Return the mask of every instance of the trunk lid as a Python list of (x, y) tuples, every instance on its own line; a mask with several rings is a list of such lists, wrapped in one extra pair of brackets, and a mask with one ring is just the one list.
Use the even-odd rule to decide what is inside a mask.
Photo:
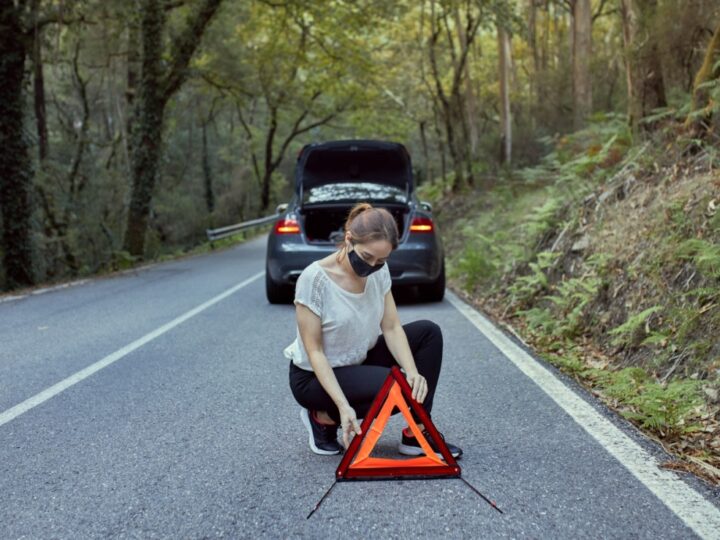
[(413, 187), (412, 168), (409, 153), (401, 143), (367, 140), (342, 140), (306, 145), (302, 150), (298, 158), (295, 173), (295, 189), (301, 205), (310, 204), (314, 202), (345, 201), (352, 199), (400, 202), (408, 203)]

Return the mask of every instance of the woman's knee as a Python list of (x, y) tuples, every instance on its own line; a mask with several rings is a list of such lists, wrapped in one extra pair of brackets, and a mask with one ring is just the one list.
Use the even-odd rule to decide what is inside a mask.
[(425, 319), (416, 321), (407, 325), (406, 331), (415, 360), (419, 370), (426, 377), (435, 372), (439, 372), (440, 366), (442, 362), (443, 348), (443, 338), (440, 326), (436, 322)]
[(439, 338), (437, 339), (442, 339), (442, 330), (441, 328), (438, 324), (433, 321), (428, 320), (427, 322), (428, 330), (433, 336)]
[(420, 328), (421, 334), (429, 339), (442, 342), (443, 338), (441, 327), (432, 320), (424, 319), (413, 322)]

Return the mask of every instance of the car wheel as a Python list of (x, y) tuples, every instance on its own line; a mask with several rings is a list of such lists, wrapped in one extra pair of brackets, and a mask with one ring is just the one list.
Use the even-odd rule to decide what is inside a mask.
[(427, 285), (420, 285), (418, 288), (419, 295), (422, 300), (430, 302), (438, 302), (443, 300), (445, 289), (445, 264), (443, 259), (441, 271), (435, 282)]
[(294, 296), (294, 287), (278, 283), (273, 280), (266, 265), (265, 277), (266, 289), (266, 295), (270, 304), (285, 304), (292, 303)]

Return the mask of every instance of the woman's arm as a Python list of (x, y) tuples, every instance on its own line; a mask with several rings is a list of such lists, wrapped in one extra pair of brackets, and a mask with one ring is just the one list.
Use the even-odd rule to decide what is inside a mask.
[(427, 383), (425, 379), (418, 371), (406, 335), (399, 318), (393, 296), (391, 291), (388, 291), (385, 296), (384, 307), (384, 313), (381, 323), (381, 329), (389, 350), (393, 356), (406, 373), (406, 377), (412, 389), (413, 398), (422, 403), (427, 394)]
[(347, 448), (349, 441), (349, 435), (353, 432), (360, 435), (360, 429), (355, 412), (350, 405), (343, 392), (324, 352), (322, 344), (321, 318), (307, 307), (301, 304), (296, 304), (296, 316), (301, 339), (309, 358), (310, 363), (317, 378), (323, 388), (334, 402), (340, 413), (343, 432), (343, 439)]

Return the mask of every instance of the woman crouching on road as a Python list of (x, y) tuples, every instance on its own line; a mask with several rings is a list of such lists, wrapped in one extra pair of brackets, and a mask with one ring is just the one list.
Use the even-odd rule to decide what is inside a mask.
[[(373, 207), (367, 203), (358, 203), (351, 209), (344, 227), (345, 236), (337, 251), (308, 265), (297, 279), (295, 294), (297, 337), (283, 352), (291, 360), (289, 377), (291, 391), (301, 407), (300, 416), (309, 433), (310, 448), (317, 454), (334, 455), (343, 451), (337, 440), (337, 427), (341, 427), (344, 446), (348, 447), (351, 436), (361, 434), (358, 418), (364, 418), (392, 367), (397, 364), (403, 369), (414, 397), (430, 415), (441, 367), (443, 340), (439, 325), (426, 319), (401, 325), (391, 290), (391, 278), (386, 261), (398, 244), (398, 230), (394, 218), (386, 209)], [(424, 453), (416, 439), (406, 426), (398, 447), (399, 453), (416, 456)], [(413, 411), (414, 419), (435, 451), (439, 452)], [(463, 450), (446, 442), (453, 457), (459, 457)]]

